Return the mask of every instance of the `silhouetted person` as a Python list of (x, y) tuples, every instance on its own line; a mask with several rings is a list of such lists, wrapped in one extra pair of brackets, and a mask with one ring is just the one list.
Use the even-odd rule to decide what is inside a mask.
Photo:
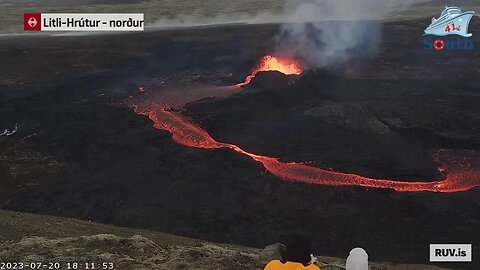
[(360, 248), (354, 248), (350, 253), (347, 259), (346, 264), (346, 270), (368, 270), (368, 255), (364, 249)]
[(264, 270), (320, 270), (320, 268), (314, 264), (316, 259), (313, 255), (313, 252), (308, 241), (308, 240), (296, 239), (291, 241), (285, 245), (285, 249), (282, 255), (283, 260), (274, 260), (267, 264)]

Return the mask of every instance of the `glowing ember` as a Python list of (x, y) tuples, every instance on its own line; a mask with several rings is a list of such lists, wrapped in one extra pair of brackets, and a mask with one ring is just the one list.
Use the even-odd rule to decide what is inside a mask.
[(299, 63), (292, 59), (283, 59), (268, 55), (265, 55), (261, 60), (258, 66), (253, 70), (252, 74), (247, 77), (244, 83), (237, 84), (236, 87), (241, 87), (246, 85), (250, 83), (255, 76), (260, 72), (265, 71), (277, 71), (282, 73), (286, 75), (299, 75), (304, 71)]
[(267, 171), (280, 178), (290, 181), (311, 184), (342, 186), (360, 186), (372, 188), (387, 188), (402, 192), (417, 192), (421, 191), (444, 192), (456, 192), (465, 191), (480, 186), (480, 168), (470, 163), (478, 158), (474, 152), (464, 151), (441, 150), (434, 155), (434, 160), (443, 164), (442, 170), (448, 171), (445, 181), (421, 182), (399, 181), (384, 179), (374, 179), (352, 174), (348, 174), (309, 166), (304, 163), (282, 162), (276, 158), (250, 153), (233, 144), (219, 142), (212, 138), (207, 132), (176, 113), (161, 109), (141, 110), (135, 106), (135, 113), (147, 115), (153, 121), (156, 128), (168, 131), (173, 135), (173, 140), (179, 144), (196, 148), (209, 149), (228, 148), (238, 153), (248, 156), (254, 160), (263, 164)]

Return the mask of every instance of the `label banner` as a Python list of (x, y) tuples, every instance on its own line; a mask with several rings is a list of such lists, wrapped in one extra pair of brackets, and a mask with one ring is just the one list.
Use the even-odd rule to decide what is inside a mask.
[(144, 14), (140, 13), (26, 13), (24, 16), (24, 30), (27, 31), (144, 31)]

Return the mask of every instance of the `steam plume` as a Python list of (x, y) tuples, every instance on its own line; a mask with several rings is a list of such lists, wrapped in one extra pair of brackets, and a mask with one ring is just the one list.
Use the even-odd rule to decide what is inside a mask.
[(367, 56), (372, 55), (381, 36), (381, 25), (382, 21), (413, 4), (426, 2), (422, 0), (308, 0), (300, 1), (289, 0), (285, 8), (294, 10), (288, 22), (304, 22), (302, 23), (286, 23), (282, 25), (278, 38), (278, 48), (280, 53), (291, 54), (304, 59), (309, 66), (316, 68), (341, 64), (357, 55)]

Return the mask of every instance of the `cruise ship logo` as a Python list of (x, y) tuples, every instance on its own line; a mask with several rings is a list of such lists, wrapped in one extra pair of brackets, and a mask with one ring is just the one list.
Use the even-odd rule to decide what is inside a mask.
[(444, 36), (454, 35), (458, 35), (464, 37), (470, 37), (473, 35), (468, 30), (470, 22), (475, 13), (474, 11), (462, 12), (459, 7), (449, 7), (447, 6), (438, 19), (432, 18), (431, 24), (425, 30), (425, 35)]
[[(469, 25), (473, 16), (476, 15), (474, 11), (463, 12), (459, 7), (449, 7), (447, 6), (438, 18), (432, 18), (431, 24), (425, 29), (423, 43), (425, 50), (442, 51), (474, 50), (475, 46), (473, 40), (471, 39), (472, 35), (469, 31)], [(456, 35), (456, 38), (452, 37)]]

